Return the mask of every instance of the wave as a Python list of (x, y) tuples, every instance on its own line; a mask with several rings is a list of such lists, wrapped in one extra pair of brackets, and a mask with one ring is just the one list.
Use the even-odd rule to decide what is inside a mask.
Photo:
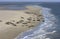
[(49, 34), (53, 34), (57, 32), (54, 30), (56, 27), (56, 23), (55, 25), (56, 21), (56, 18), (55, 17), (51, 12), (52, 9), (40, 6), (34, 6), (32, 7), (37, 7), (42, 8), (42, 13), (44, 17), (45, 20), (46, 21), (34, 29), (32, 30), (30, 30), (26, 32), (22, 33), (22, 36), (19, 35), (16, 39), (50, 39), (50, 38), (46, 36)]

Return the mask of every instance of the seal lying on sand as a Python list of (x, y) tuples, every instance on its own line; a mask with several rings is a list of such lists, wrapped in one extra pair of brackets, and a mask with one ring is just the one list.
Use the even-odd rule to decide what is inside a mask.
[(19, 34), (23, 32), (36, 27), (40, 22), (44, 21), (43, 15), (41, 13), (41, 9), (36, 7), (37, 8), (35, 8), (31, 6), (26, 6), (27, 9), (25, 10), (0, 10), (0, 39), (13, 39)]

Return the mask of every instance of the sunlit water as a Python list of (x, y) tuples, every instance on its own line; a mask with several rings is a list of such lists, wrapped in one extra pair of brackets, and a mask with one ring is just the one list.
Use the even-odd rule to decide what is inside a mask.
[(42, 9), (42, 13), (44, 17), (45, 21), (45, 22), (41, 24), (36, 28), (32, 30), (22, 33), (22, 36), (18, 36), (17, 39), (52, 39), (46, 36), (49, 34), (53, 34), (57, 32), (54, 30), (56, 28), (56, 24), (55, 23), (57, 22), (55, 17), (51, 12), (52, 9), (43, 7), (41, 7)]

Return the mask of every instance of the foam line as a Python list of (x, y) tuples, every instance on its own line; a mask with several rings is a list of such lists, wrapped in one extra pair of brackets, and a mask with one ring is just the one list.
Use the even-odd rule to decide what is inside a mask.
[[(54, 27), (56, 19), (54, 15), (51, 13), (51, 9), (50, 8), (40, 7), (42, 8), (42, 12), (45, 19), (45, 22), (40, 25), (35, 29), (28, 31), (23, 33), (21, 37), (19, 36), (18, 35), (17, 39), (49, 39), (51, 38), (46, 38), (47, 33), (48, 34), (52, 34), (56, 32), (55, 30), (49, 32), (49, 31), (46, 30), (50, 30), (54, 28), (55, 26)], [(37, 7), (37, 6), (36, 5), (36, 7)], [(38, 7), (39, 7), (39, 6), (38, 5)]]

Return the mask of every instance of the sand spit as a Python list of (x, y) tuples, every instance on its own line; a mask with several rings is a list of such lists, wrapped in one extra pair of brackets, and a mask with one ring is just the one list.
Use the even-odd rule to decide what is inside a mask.
[(25, 10), (0, 10), (0, 39), (13, 39), (19, 34), (23, 32), (33, 28), (37, 26), (40, 22), (45, 21), (42, 19), (44, 19), (41, 13), (41, 9), (39, 8), (35, 8), (31, 6), (26, 6), (27, 9)]

